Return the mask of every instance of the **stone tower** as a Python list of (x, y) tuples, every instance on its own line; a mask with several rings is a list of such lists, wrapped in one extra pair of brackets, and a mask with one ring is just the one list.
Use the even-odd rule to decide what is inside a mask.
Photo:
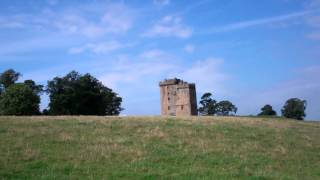
[(198, 115), (197, 111), (196, 88), (194, 83), (190, 84), (179, 79), (175, 78), (173, 79), (167, 79), (159, 83), (160, 88), (161, 104), (161, 115), (168, 116), (187, 116)]

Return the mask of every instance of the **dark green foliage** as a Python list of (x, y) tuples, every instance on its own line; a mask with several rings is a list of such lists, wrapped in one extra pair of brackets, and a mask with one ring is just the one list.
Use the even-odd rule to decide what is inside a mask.
[(276, 111), (274, 111), (271, 105), (268, 104), (266, 105), (262, 108), (261, 109), (262, 112), (257, 115), (261, 116), (275, 116), (277, 114)]
[(0, 91), (3, 91), (3, 89), (7, 88), (11, 85), (15, 83), (21, 75), (20, 73), (16, 72), (12, 69), (9, 69), (0, 74), (0, 83), (2, 86), (2, 90)]
[(9, 69), (0, 74), (0, 115), (39, 115), (39, 108), (40, 98), (39, 96), (42, 90), (42, 85), (36, 85), (34, 81), (30, 80), (26, 80), (24, 83), (20, 83), (16, 84), (15, 83), (21, 75), (21, 74), (11, 69)]
[(41, 94), (43, 91), (43, 85), (36, 85), (36, 83), (32, 80), (26, 80), (25, 79), (24, 84), (28, 86), (33, 90), (35, 94)]
[(48, 109), (44, 109), (42, 112), (42, 115), (49, 115), (49, 110)]
[(39, 109), (40, 97), (35, 93), (33, 91), (29, 86), (22, 83), (18, 83), (20, 84), (15, 84), (11, 85), (7, 88), (6, 88), (5, 92), (1, 94), (0, 103), (0, 114), (3, 115), (38, 115), (39, 113)]
[(201, 106), (198, 110), (201, 116), (202, 115), (206, 116), (209, 115), (220, 115), (227, 116), (236, 114), (238, 108), (229, 101), (222, 101), (218, 102), (210, 97), (213, 95), (210, 93), (205, 93), (201, 98), (200, 104)]
[(216, 107), (217, 115), (227, 116), (236, 114), (237, 110), (237, 107), (234, 105), (229, 101), (219, 101), (221, 102), (217, 103)]
[(52, 80), (48, 82), (47, 92), (48, 92), (50, 98), (49, 109), (50, 114), (55, 115), (118, 115), (122, 109), (121, 106), (122, 98), (120, 97), (110, 89), (106, 87), (100, 82), (95, 78), (89, 74), (81, 75), (77, 72), (73, 71), (61, 78), (57, 77)]
[(303, 120), (306, 115), (305, 112), (307, 103), (306, 100), (301, 100), (297, 98), (292, 98), (288, 100), (287, 100), (285, 104), (282, 109), (282, 115), (287, 118), (290, 118), (299, 120)]
[(216, 101), (210, 97), (213, 95), (210, 93), (205, 93), (201, 98), (200, 105), (201, 103), (201, 106), (198, 111), (199, 111), (200, 114), (205, 116), (210, 115), (214, 115), (216, 112)]

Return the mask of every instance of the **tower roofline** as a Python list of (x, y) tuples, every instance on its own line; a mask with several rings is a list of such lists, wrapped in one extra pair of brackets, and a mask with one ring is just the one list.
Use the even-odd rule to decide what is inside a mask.
[(160, 86), (176, 85), (180, 84), (183, 85), (188, 85), (195, 86), (195, 85), (194, 83), (190, 83), (190, 84), (182, 80), (177, 78), (172, 78), (174, 79), (165, 79), (165, 80), (160, 82), (159, 85)]

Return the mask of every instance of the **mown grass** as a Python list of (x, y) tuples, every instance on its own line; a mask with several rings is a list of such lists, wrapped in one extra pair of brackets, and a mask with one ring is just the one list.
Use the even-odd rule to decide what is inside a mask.
[(301, 122), (283, 119), (224, 117), (194, 117), (190, 118), (150, 117), (0, 117), (0, 179), (320, 179), (320, 123), (312, 122)]

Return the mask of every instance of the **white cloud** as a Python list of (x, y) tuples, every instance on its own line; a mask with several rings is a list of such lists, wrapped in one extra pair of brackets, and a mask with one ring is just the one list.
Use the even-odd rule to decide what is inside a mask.
[(74, 34), (80, 34), (84, 35), (88, 37), (100, 37), (108, 33), (123, 33), (128, 31), (132, 27), (133, 23), (133, 14), (129, 8), (122, 4), (109, 4), (100, 19), (92, 19), (84, 18), (87, 16), (77, 13), (64, 13), (62, 17), (55, 17), (53, 22), (54, 22), (55, 27), (59, 28), (63, 32)]
[(153, 3), (156, 5), (160, 5), (164, 6), (165, 5), (169, 5), (171, 1), (169, 0), (153, 0)]
[[(131, 59), (125, 58), (119, 61), (113, 65), (113, 71), (106, 73), (99, 78), (104, 83), (109, 86), (113, 88), (118, 88), (122, 84), (130, 85), (139, 84), (145, 84), (144, 88), (147, 90), (151, 87), (151, 89), (153, 85), (147, 85), (148, 83), (152, 83), (156, 84), (158, 80), (157, 79), (164, 74), (175, 67), (174, 63), (164, 62), (154, 58), (154, 61), (150, 61), (132, 57), (134, 58)], [(147, 77), (152, 78), (154, 82), (148, 82)], [(132, 59), (135, 59), (138, 61), (133, 62)], [(142, 81), (140, 80), (145, 79)]]
[[(31, 14), (25, 14), (8, 16), (4, 16), (0, 17), (0, 28), (8, 27), (15, 28), (33, 28), (38, 29), (47, 30), (51, 32), (56, 32), (58, 29), (58, 32), (70, 35), (79, 35), (91, 38), (97, 38), (110, 33), (116, 34), (121, 33), (125, 33), (132, 27), (133, 23), (134, 14), (132, 10), (123, 4), (107, 4), (106, 8), (96, 7), (86, 9), (82, 8), (82, 11), (75, 9), (63, 9), (59, 11), (55, 12), (49, 9), (44, 10), (37, 14), (29, 15)], [(94, 16), (88, 16), (88, 14), (97, 14)]]
[(129, 30), (132, 27), (133, 23), (133, 12), (127, 7), (122, 4), (116, 4), (118, 5), (109, 6), (111, 7), (107, 8), (106, 12), (102, 18), (102, 26), (105, 27), (107, 32), (118, 33), (125, 32)]
[(193, 53), (195, 49), (194, 45), (190, 44), (189, 44), (185, 46), (184, 49), (187, 53)]
[(66, 13), (64, 16), (58, 19), (54, 19), (52, 23), (53, 27), (57, 28), (62, 32), (68, 34), (78, 34), (83, 35), (87, 37), (98, 37), (106, 33), (105, 32), (105, 31), (99, 24), (91, 22), (79, 15), (71, 14), (67, 15)]
[(303, 11), (292, 13), (279, 16), (265, 18), (252, 20), (236, 22), (237, 23), (228, 24), (223, 26), (217, 27), (212, 28), (207, 31), (203, 32), (206, 33), (215, 33), (232, 31), (248, 28), (256, 26), (270, 24), (277, 23), (290, 20), (297, 18), (306, 16), (314, 13), (318, 11), (307, 10), (305, 11)]
[(147, 32), (143, 34), (143, 36), (150, 37), (170, 37), (187, 38), (191, 36), (192, 34), (192, 30), (191, 28), (187, 26), (182, 24), (181, 19), (180, 17), (174, 16), (166, 16), (161, 19), (161, 20), (151, 27)]
[(199, 60), (192, 64), (191, 66), (187, 67), (184, 66), (183, 68), (177, 71), (177, 73), (173, 73), (172, 76), (175, 76), (180, 77), (190, 82), (195, 82), (197, 86), (197, 89), (198, 93), (211, 92), (213, 92), (221, 95), (222, 94), (227, 94), (228, 92), (225, 86), (225, 81), (232, 78), (231, 77), (231, 76), (222, 71), (222, 69), (224, 62), (222, 59), (216, 58), (206, 58), (208, 59)]
[(170, 58), (167, 58), (171, 56), (167, 53), (159, 49), (152, 49), (147, 51), (142, 52), (139, 56), (144, 59), (154, 59), (158, 60), (160, 59), (165, 60)]
[(128, 44), (124, 44), (117, 41), (109, 41), (107, 42), (93, 43), (89, 43), (81, 47), (71, 48), (69, 51), (69, 53), (74, 54), (78, 54), (86, 52), (86, 51), (91, 52), (96, 54), (100, 54), (107, 53), (120, 49), (127, 47), (128, 47)]

